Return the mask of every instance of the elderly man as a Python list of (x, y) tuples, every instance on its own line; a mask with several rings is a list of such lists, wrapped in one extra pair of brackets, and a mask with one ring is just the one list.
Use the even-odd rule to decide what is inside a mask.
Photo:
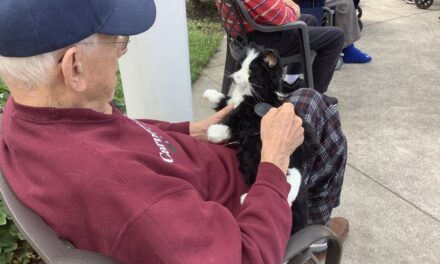
[[(253, 186), (247, 187), (239, 170), (235, 150), (206, 142), (206, 130), (209, 125), (217, 122), (230, 111), (231, 106), (200, 122), (169, 123), (150, 120), (133, 120), (125, 116), (110, 104), (115, 90), (117, 61), (127, 50), (128, 36), (140, 33), (152, 26), (156, 13), (153, 0), (115, 0), (111, 1), (85, 0), (51, 0), (29, 1), (3, 0), (0, 4), (0, 75), (10, 89), (11, 96), (4, 110), (0, 149), (0, 165), (10, 186), (22, 202), (37, 213), (61, 236), (80, 248), (99, 252), (126, 263), (280, 263), (290, 234), (292, 214), (287, 198), (291, 186), (285, 178), (290, 154), (304, 141), (301, 120), (294, 112), (293, 104), (287, 103), (280, 108), (271, 110), (263, 119), (261, 125), (261, 138), (263, 145), (257, 179)], [(310, 192), (310, 223), (327, 223), (342, 237), (348, 230), (347, 222), (330, 220), (331, 209), (338, 205), (346, 157), (346, 146), (335, 107), (326, 103), (318, 93), (304, 89), (295, 93), (291, 100), (301, 106), (296, 109), (314, 125), (320, 136), (322, 145), (319, 156), (311, 163), (302, 167)], [(248, 196), (241, 206), (239, 197), (246, 191)]]

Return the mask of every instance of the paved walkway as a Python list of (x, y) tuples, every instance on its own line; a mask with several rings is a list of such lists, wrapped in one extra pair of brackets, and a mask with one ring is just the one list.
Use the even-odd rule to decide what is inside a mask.
[[(430, 10), (420, 10), (399, 0), (362, 0), (364, 29), (362, 38), (356, 45), (374, 57), (373, 63), (365, 65), (345, 65), (335, 75), (328, 93), (339, 98), (339, 108), (343, 125), (349, 144), (349, 154), (341, 205), (333, 214), (348, 217), (351, 225), (351, 233), (344, 246), (343, 263), (440, 263), (440, 18), (440, 0), (435, 0)], [(214, 57), (193, 88), (194, 115), (196, 119), (208, 116), (211, 112), (201, 98), (201, 94), (205, 88), (220, 88), (224, 66), (225, 46), (223, 42), (218, 54)]]

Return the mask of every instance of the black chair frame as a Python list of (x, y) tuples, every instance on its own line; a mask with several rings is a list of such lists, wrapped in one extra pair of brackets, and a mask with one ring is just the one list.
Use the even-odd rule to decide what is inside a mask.
[[(284, 66), (294, 63), (299, 63), (302, 65), (304, 76), (304, 80), (308, 88), (313, 88), (312, 57), (313, 53), (310, 48), (308, 33), (306, 24), (304, 22), (300, 21), (277, 26), (257, 24), (251, 17), (247, 11), (245, 6), (242, 0), (217, 0), (220, 4), (219, 10), (222, 23), (227, 35), (227, 51), (225, 65), (225, 70), (223, 79), (222, 90), (222, 94), (228, 94), (232, 83), (232, 80), (229, 75), (238, 70), (240, 57), (241, 59), (250, 43), (247, 37), (247, 33), (243, 24), (243, 21), (247, 22), (254, 30), (262, 32), (276, 32), (288, 30), (299, 30), (300, 46), (300, 53), (292, 56), (285, 57), (281, 57), (281, 65)], [(228, 5), (229, 13), (227, 13), (222, 16), (221, 12), (224, 12), (223, 5)], [(240, 28), (239, 32), (233, 30), (233, 25), (236, 24)], [(231, 17), (234, 17), (233, 21), (230, 21)], [(228, 25), (229, 22), (233, 24)]]

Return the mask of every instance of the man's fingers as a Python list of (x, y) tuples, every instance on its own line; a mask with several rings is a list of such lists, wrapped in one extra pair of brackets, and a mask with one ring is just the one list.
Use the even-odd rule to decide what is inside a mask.
[(230, 104), (231, 105), (228, 105), (219, 111), (214, 114), (215, 117), (221, 120), (222, 119), (226, 116), (234, 109), (234, 105)]
[(290, 111), (294, 113), (295, 113), (294, 109), (294, 105), (292, 103), (286, 102), (281, 106), (285, 111)]
[(233, 110), (235, 106), (236, 105), (230, 104), (226, 106), (217, 113), (227, 114)]
[(263, 117), (263, 119), (267, 119), (269, 117), (275, 116), (279, 111), (279, 109), (278, 108), (272, 107)]
[(278, 108), (277, 108), (279, 115), (286, 115), (295, 116), (295, 114), (294, 107), (292, 103), (285, 103)]
[(300, 124), (298, 125), (302, 127), (303, 119), (296, 115), (294, 117), (294, 122)]

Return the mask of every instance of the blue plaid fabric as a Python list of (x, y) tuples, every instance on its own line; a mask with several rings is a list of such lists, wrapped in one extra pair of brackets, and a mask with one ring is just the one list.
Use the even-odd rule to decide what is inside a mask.
[(308, 224), (327, 224), (329, 220), (333, 208), (337, 207), (340, 202), (340, 197), (346, 165), (347, 151), (347, 141), (341, 129), (341, 125), (338, 111), (336, 106), (327, 102), (325, 96), (311, 89), (299, 89), (293, 93), (289, 100), (294, 104), (296, 114), (300, 116), (306, 122), (310, 123), (314, 128), (320, 140), (321, 145), (317, 155), (310, 161), (299, 168), (304, 178), (305, 183), (309, 191), (309, 197), (308, 201), (309, 209), (309, 217), (307, 220)]

